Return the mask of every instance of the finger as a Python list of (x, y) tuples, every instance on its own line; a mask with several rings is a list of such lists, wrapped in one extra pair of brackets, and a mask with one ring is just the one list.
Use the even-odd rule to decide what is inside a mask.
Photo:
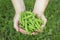
[(40, 30), (36, 30), (36, 32), (40, 32)]
[(39, 33), (36, 31), (31, 34), (36, 35)]
[(47, 20), (45, 16), (43, 15), (42, 14), (41, 18), (43, 21), (44, 22), (41, 27), (44, 28), (47, 22)]
[(16, 20), (14, 20), (14, 27), (18, 33), (18, 21)]
[(28, 34), (29, 33), (24, 30), (25, 29), (19, 28), (19, 32), (20, 32), (24, 34)]

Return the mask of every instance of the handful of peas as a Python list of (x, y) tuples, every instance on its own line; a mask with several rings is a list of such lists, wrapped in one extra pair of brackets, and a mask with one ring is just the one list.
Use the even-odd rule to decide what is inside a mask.
[(41, 26), (43, 23), (44, 22), (33, 13), (29, 11), (24, 11), (26, 12), (22, 12), (20, 15), (19, 20), (20, 25), (19, 23), (20, 28), (24, 29), (25, 31), (26, 29), (26, 32), (30, 33), (28, 34), (33, 34), (31, 33), (37, 30), (40, 30)]

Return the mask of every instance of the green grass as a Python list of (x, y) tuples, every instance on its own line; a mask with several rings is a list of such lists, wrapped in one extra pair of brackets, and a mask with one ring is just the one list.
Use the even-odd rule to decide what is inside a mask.
[[(13, 27), (13, 18), (15, 14), (15, 12), (12, 4), (10, 0), (0, 0), (0, 40), (60, 40), (60, 0), (50, 0), (49, 4), (46, 9), (45, 14), (45, 15), (48, 20), (48, 21), (43, 33), (39, 33), (39, 34), (35, 36), (31, 35), (33, 36), (27, 35), (22, 34), (18, 32), (16, 32), (16, 31)], [(35, 0), (25, 0), (25, 3), (27, 8), (26, 9), (30, 11), (33, 9), (34, 1)], [(30, 3), (30, 1), (31, 1), (31, 2)]]

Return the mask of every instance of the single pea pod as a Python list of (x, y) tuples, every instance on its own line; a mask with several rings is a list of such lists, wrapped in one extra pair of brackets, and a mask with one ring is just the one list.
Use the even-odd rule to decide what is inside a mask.
[(26, 14), (30, 15), (28, 14), (30, 14), (31, 16), (32, 12), (26, 11)]
[(25, 17), (23, 18), (26, 19), (27, 19), (31, 17), (33, 15), (29, 15)]
[(38, 25), (35, 24), (36, 29), (39, 30), (40, 30), (40, 26), (39, 28)]

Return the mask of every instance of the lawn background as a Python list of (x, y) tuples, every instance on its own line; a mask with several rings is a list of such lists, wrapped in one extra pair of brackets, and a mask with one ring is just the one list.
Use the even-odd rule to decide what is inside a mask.
[[(32, 35), (25, 35), (18, 32), (17, 33), (13, 26), (13, 18), (15, 14), (15, 12), (13, 6), (11, 2), (11, 0), (0, 0), (0, 40), (60, 40), (60, 0), (50, 0), (48, 5), (45, 11), (45, 15), (48, 21), (43, 33), (39, 33), (39, 34), (35, 36), (34, 35), (30, 36)], [(34, 5), (33, 7), (35, 0), (24, 0), (26, 7), (27, 10), (29, 11), (33, 10), (33, 9)]]

